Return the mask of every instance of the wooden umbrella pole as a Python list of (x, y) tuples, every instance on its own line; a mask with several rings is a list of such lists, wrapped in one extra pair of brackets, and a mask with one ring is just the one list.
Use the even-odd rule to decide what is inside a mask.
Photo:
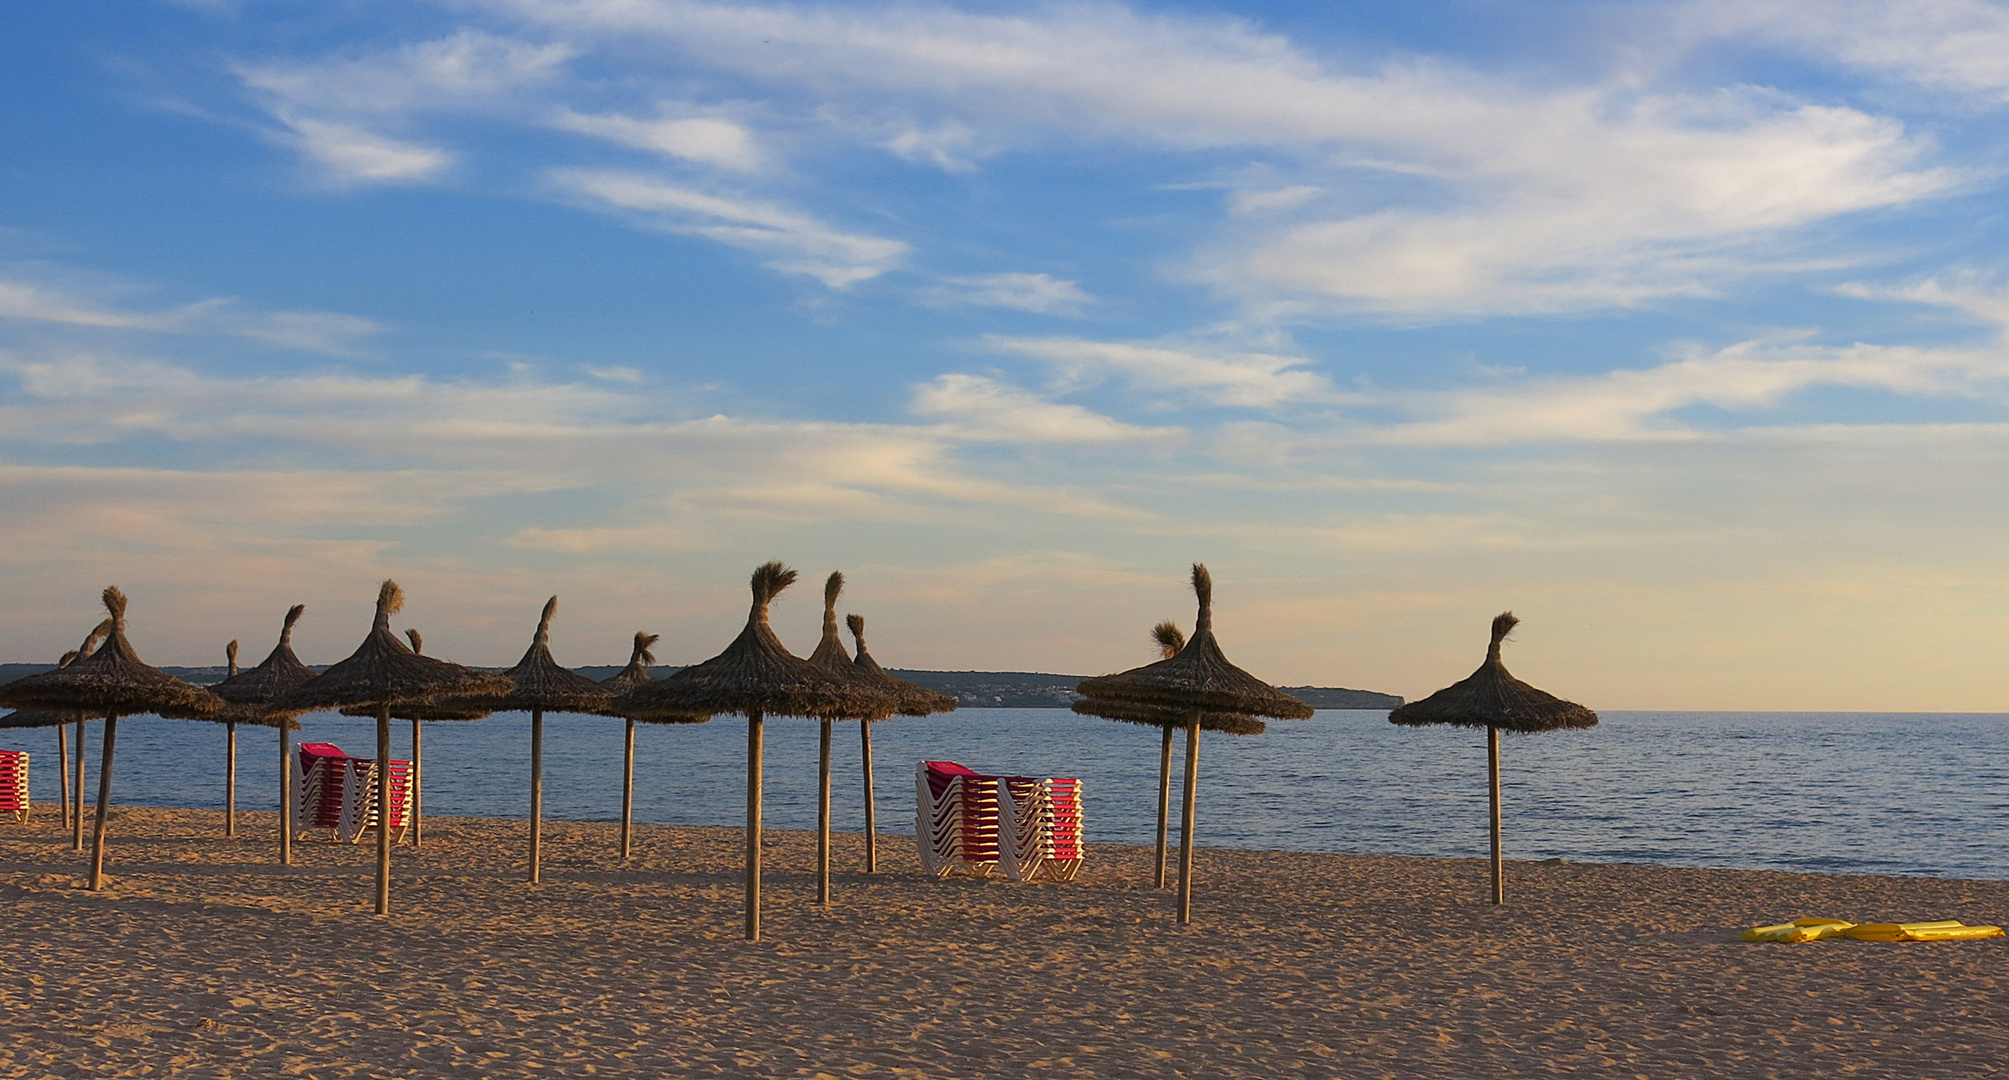
[(1172, 766), (1173, 731), (1169, 725), (1162, 728), (1161, 754), (1157, 812), (1157, 822), (1154, 879), (1154, 889), (1162, 889), (1166, 886), (1167, 857), (1170, 803), (1170, 785)]
[(76, 723), (74, 776), (74, 789), (75, 813), (72, 825), (73, 837), (73, 851), (83, 852), (84, 813), (83, 806), (86, 788), (86, 721), (80, 718)]
[(832, 720), (822, 719), (820, 726), (820, 744), (818, 792), (817, 896), (816, 903), (826, 905), (830, 902), (830, 777)]
[(864, 793), (865, 869), (867, 873), (876, 873), (876, 834), (875, 799), (870, 721), (862, 721), (860, 725), (861, 735), (861, 755)]
[(1488, 726), (1488, 739), (1491, 851), (1492, 902), (1496, 905), (1504, 904), (1500, 762), (1499, 755), (1499, 728)]
[(422, 724), (415, 718), (412, 723), (412, 758), (409, 782), (410, 788), (411, 842), (415, 849), (422, 846), (423, 799), (422, 742)]
[(1180, 868), (1177, 905), (1177, 922), (1184, 924), (1191, 922), (1191, 889), (1196, 821), (1197, 773), (1199, 757), (1201, 713), (1196, 710), (1190, 715), (1186, 735), (1185, 774), (1180, 847)]
[(635, 735), (636, 721), (629, 717), (626, 721), (624, 753), (622, 808), (620, 835), (620, 858), (626, 862), (631, 856), (634, 763), (635, 759)]
[(390, 706), (387, 700), (378, 706), (376, 733), (377, 740), (373, 799), (375, 804), (377, 836), (375, 898), (374, 913), (379, 916), (388, 916), (390, 908), (390, 883), (391, 843), (389, 805), (390, 733)]
[(534, 884), (539, 883), (541, 858), (542, 764), (543, 709), (532, 709), (529, 826), (529, 853), (528, 882)]
[(98, 891), (102, 888), (107, 824), (111, 787), (117, 716), (108, 716), (105, 724), (101, 764), (98, 783), (89, 890)]
[(236, 768), (237, 751), (236, 721), (226, 721), (226, 741), (227, 745), (226, 762), (226, 837), (236, 837), (235, 818)]
[(279, 726), (279, 762), (280, 768), (279, 791), (279, 860), (281, 865), (291, 865), (292, 859), (293, 809), (291, 732), (289, 719), (281, 715)]
[(763, 716), (758, 710), (748, 713), (746, 857), (745, 880), (745, 939), (752, 942), (760, 939), (760, 907)]
[(68, 759), (68, 734), (67, 725), (57, 725), (56, 731), (59, 756), (59, 772), (60, 804), (63, 826), (66, 830), (71, 824), (72, 804), (70, 794), (70, 777)]

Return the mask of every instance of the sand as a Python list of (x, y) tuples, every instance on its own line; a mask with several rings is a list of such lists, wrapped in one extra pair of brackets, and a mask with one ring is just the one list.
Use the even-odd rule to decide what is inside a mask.
[[(1982, 1077), (2009, 1072), (2009, 943), (1746, 945), (1735, 931), (1798, 916), (2009, 922), (2009, 884), (1574, 864), (1510, 863), (1510, 906), (1487, 906), (1482, 861), (1203, 850), (1194, 926), (1175, 925), (1170, 894), (1149, 889), (1149, 849), (1097, 847), (1076, 884), (923, 880), (910, 839), (885, 838), (880, 876), (841, 872), (829, 910), (814, 907), (810, 834), (771, 832), (765, 942), (740, 941), (737, 830), (640, 826), (634, 862), (618, 866), (613, 825), (549, 823), (543, 885), (520, 881), (523, 822), (430, 819), (424, 851), (399, 850), (391, 918), (369, 916), (371, 845), (299, 844), (300, 866), (273, 866), (272, 815), (241, 814), (247, 836), (224, 840), (217, 811), (118, 810), (107, 892), (90, 894), (52, 812), (0, 831), (0, 893), (7, 905), (0, 979), (0, 1076), (853, 1077)], [(862, 865), (862, 838), (845, 834), (835, 844), (839, 868)]]

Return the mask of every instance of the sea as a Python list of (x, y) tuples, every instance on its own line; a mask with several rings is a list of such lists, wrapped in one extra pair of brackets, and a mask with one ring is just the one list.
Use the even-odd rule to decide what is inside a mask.
[[(1606, 712), (1595, 729), (1502, 738), (1502, 776), (1507, 858), (2009, 880), (2009, 714)], [(1197, 842), (1203, 847), (1428, 856), (1483, 856), (1488, 848), (1485, 737), (1480, 730), (1393, 727), (1383, 712), (1335, 711), (1273, 723), (1263, 736), (1204, 735), (1201, 748)], [(927, 759), (956, 761), (982, 773), (1076, 777), (1082, 781), (1088, 841), (1101, 843), (1150, 844), (1155, 831), (1159, 731), (1053, 709), (967, 709), (941, 716), (872, 724), (879, 828), (884, 832), (913, 832), (916, 764)], [(732, 826), (744, 823), (745, 721), (723, 716), (702, 725), (638, 725), (635, 815), (640, 822)], [(424, 741), (427, 815), (526, 816), (529, 716), (504, 713), (481, 721), (427, 723)], [(221, 808), (224, 796), (224, 728), (219, 724), (134, 717), (120, 722), (113, 793), (116, 804)], [(545, 719), (546, 820), (618, 820), (623, 721), (553, 714)], [(769, 828), (814, 828), (818, 724), (776, 717), (766, 722), (765, 815)], [(240, 727), (238, 805), (268, 811), (276, 804), (277, 733)], [(839, 723), (833, 740), (833, 819), (838, 831), (863, 830), (858, 724)], [(0, 748), (29, 750), (37, 813), (52, 813), (58, 790), (55, 731), (0, 731)], [(331, 742), (357, 757), (374, 753), (374, 721), (309, 713), (294, 741)], [(408, 757), (410, 724), (394, 721), (394, 757)], [(95, 786), (102, 724), (93, 722), (87, 755)]]

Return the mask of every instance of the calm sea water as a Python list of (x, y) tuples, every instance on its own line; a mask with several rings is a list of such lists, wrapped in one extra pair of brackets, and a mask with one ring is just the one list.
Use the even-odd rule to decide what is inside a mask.
[[(1503, 739), (1503, 775), (1508, 857), (2009, 880), (2009, 714), (1615, 713), (1593, 730)], [(1459, 730), (1396, 728), (1379, 712), (1324, 711), (1308, 722), (1275, 722), (1263, 737), (1206, 736), (1202, 746), (1199, 838), (1204, 847), (1479, 857), (1487, 851), (1484, 734)], [(1148, 844), (1154, 836), (1157, 730), (1084, 718), (1065, 710), (967, 709), (947, 716), (873, 725), (880, 828), (912, 832), (915, 763), (924, 758), (955, 760), (983, 772), (1077, 776), (1083, 780), (1089, 841)], [(745, 722), (725, 717), (700, 726), (639, 726), (635, 816), (645, 822), (737, 826), (743, 819)], [(426, 806), (432, 814), (507, 817), (525, 815), (529, 717), (501, 713), (481, 722), (426, 725)], [(220, 725), (146, 718), (122, 720), (114, 790), (118, 803), (220, 808), (224, 733)], [(618, 818), (622, 723), (615, 720), (554, 715), (546, 720), (546, 811), (548, 819), (613, 820)], [(777, 718), (767, 722), (766, 821), (779, 828), (814, 828), (817, 724)], [(276, 734), (240, 730), (240, 807), (269, 810), (275, 803)], [(837, 829), (863, 828), (857, 725), (841, 724), (836, 732), (833, 801)], [(0, 747), (33, 752), (33, 791), (44, 805), (56, 799), (55, 734), (44, 730), (0, 732)], [(296, 739), (333, 742), (356, 755), (373, 753), (374, 722), (313, 713)], [(407, 757), (409, 724), (394, 722), (394, 753)], [(92, 724), (89, 758), (95, 776), (100, 725)]]

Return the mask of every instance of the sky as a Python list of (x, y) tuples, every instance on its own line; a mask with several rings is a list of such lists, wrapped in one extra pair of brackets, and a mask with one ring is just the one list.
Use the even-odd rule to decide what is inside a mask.
[(836, 568), (888, 666), (1099, 673), (1150, 661), (1153, 622), (1193, 623), (1187, 565), (1210, 565), (1227, 655), (1265, 680), (1423, 695), (1471, 671), (1496, 611), (1523, 617), (1506, 659), (1520, 677), (1597, 709), (2009, 710), (2009, 218), (2009, 5), (1968, 0), (1245, 4), (727, 3), (675, 0), (79, 0), (0, 9), (0, 660), (52, 661), (94, 625), (104, 584), (132, 595), (131, 639), (152, 663), (217, 664), (230, 637), (262, 657), (289, 604), (309, 605), (295, 642), (309, 663), (339, 660), (363, 635), (379, 580), (397, 577), (431, 652), (476, 665), (513, 663), (553, 592), (561, 663), (622, 663), (635, 629), (661, 633), (665, 664), (708, 658), (738, 632), (754, 565), (780, 558), (804, 577), (774, 608), (776, 630), (802, 654), (815, 644), (822, 576)]

